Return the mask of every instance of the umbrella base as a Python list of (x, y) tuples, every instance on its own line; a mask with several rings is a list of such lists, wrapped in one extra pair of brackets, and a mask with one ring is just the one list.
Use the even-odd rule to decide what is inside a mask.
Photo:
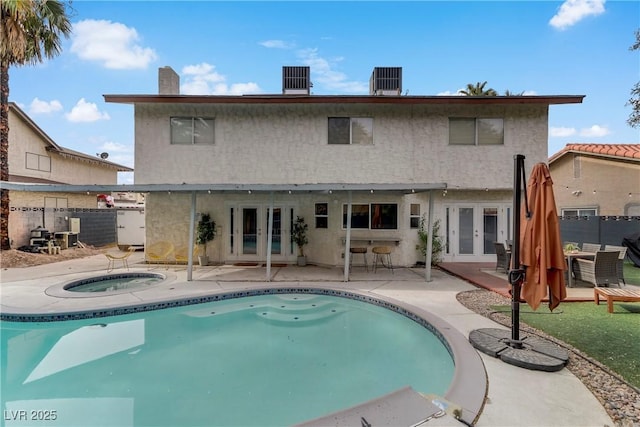
[(484, 353), (494, 357), (499, 358), (506, 363), (532, 370), (538, 370), (551, 372), (561, 370), (568, 362), (568, 353), (563, 349), (554, 344), (540, 338), (533, 336), (523, 336), (520, 341), (521, 345), (517, 348), (511, 345), (511, 331), (507, 330), (490, 328), (484, 328), (471, 331), (469, 335), (469, 340), (473, 347)]

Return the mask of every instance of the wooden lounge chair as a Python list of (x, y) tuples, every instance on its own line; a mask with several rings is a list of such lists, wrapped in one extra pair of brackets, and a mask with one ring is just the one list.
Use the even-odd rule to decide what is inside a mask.
[(145, 246), (145, 257), (148, 263), (159, 264), (168, 264), (170, 257), (174, 251), (174, 246), (171, 242), (165, 241), (158, 241), (149, 246)]
[(598, 288), (594, 288), (594, 302), (599, 305), (600, 297), (601, 296), (606, 299), (609, 313), (613, 313), (613, 301), (632, 302), (640, 302), (640, 291), (636, 290), (622, 289)]
[(592, 284), (596, 287), (601, 286), (608, 286), (611, 284), (618, 284), (617, 264), (619, 255), (619, 251), (597, 251), (593, 260), (577, 258), (572, 263), (573, 272), (576, 279)]
[(496, 253), (497, 258), (496, 267), (496, 271), (500, 269), (504, 270), (505, 274), (507, 274), (509, 270), (510, 266), (510, 260), (511, 254), (506, 249), (504, 244), (500, 242), (494, 242)]
[(122, 262), (123, 268), (129, 270), (128, 259), (135, 250), (133, 247), (129, 247), (125, 253), (104, 253), (108, 260), (107, 272), (112, 271), (115, 267), (115, 263), (118, 261)]
[(626, 282), (624, 278), (624, 262), (628, 248), (624, 246), (605, 245), (605, 251), (618, 251), (620, 252), (617, 264), (617, 270), (618, 278), (619, 282), (621, 282), (626, 285)]
[(592, 252), (594, 253), (601, 250), (601, 246), (600, 244), (590, 243), (583, 243), (582, 245), (582, 249), (580, 249), (584, 252)]

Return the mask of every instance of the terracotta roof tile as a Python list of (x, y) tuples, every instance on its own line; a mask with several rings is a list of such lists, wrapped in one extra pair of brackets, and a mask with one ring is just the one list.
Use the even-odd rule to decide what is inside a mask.
[(551, 156), (550, 161), (554, 160), (559, 157), (568, 152), (578, 152), (596, 154), (621, 158), (640, 159), (640, 144), (601, 144), (583, 143), (579, 144), (567, 144), (562, 150)]

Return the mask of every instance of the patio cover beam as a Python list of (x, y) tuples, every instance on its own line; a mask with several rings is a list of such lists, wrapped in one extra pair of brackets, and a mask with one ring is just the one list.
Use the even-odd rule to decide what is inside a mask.
[(340, 191), (382, 191), (401, 192), (407, 194), (425, 192), (431, 190), (442, 190), (447, 189), (447, 183), (401, 183), (387, 184), (383, 183), (371, 184), (348, 183), (266, 184), (104, 184), (96, 185), (86, 184), (82, 185), (68, 184), (38, 184), (1, 181), (0, 188), (9, 190), (31, 192), (58, 192), (81, 193), (85, 192), (98, 193), (121, 192), (125, 191), (142, 193), (165, 192), (204, 192), (208, 193), (243, 192), (317, 192)]

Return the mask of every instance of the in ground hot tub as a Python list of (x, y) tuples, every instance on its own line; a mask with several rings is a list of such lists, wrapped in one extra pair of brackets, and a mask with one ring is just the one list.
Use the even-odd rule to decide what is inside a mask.
[(92, 277), (76, 280), (68, 283), (63, 286), (63, 290), (73, 292), (85, 292), (90, 293), (111, 292), (125, 290), (127, 291), (141, 289), (154, 285), (164, 280), (166, 276), (156, 273), (122, 273), (118, 274), (111, 274)]

